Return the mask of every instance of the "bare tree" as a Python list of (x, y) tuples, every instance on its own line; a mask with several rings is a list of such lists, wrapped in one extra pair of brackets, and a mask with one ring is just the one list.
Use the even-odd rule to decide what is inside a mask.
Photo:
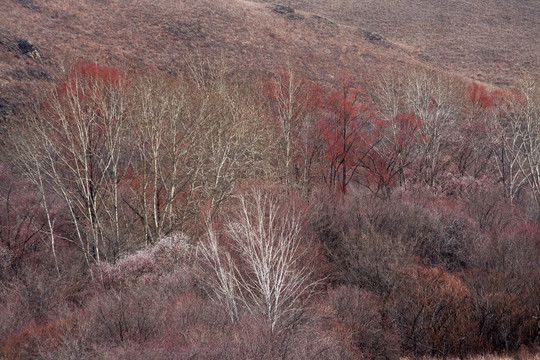
[(124, 199), (142, 223), (144, 236), (146, 243), (153, 243), (162, 236), (176, 229), (180, 229), (185, 222), (193, 200), (191, 196), (196, 176), (199, 170), (194, 161), (194, 148), (197, 141), (201, 119), (206, 116), (192, 107), (192, 99), (186, 83), (181, 79), (171, 79), (161, 74), (153, 72), (136, 77), (133, 81), (131, 90), (130, 117), (133, 121), (134, 155), (131, 159), (132, 181), (128, 187), (131, 191), (125, 193)]
[(217, 300), (225, 305), (231, 321), (238, 321), (239, 307), (238, 303), (240, 294), (240, 286), (237, 275), (238, 269), (231, 255), (228, 251), (224, 251), (218, 242), (219, 235), (212, 225), (208, 223), (208, 228), (207, 235), (204, 241), (200, 243), (197, 250), (204, 268), (205, 279), (214, 293)]
[[(13, 154), (19, 167), (23, 173), (34, 185), (37, 189), (44, 211), (47, 224), (47, 234), (57, 274), (60, 274), (56, 250), (56, 233), (54, 223), (54, 218), (49, 210), (49, 202), (46, 196), (45, 179), (41, 167), (45, 159), (41, 158), (44, 154), (39, 143), (39, 139), (35, 137), (36, 133), (33, 132), (31, 128), (27, 128), (28, 124), (31, 126), (35, 124), (37, 113), (34, 108), (29, 110), (23, 117), (27, 122), (26, 126), (24, 124), (16, 130), (12, 126), (7, 134), (8, 142), (13, 148)], [(20, 138), (20, 131), (26, 132), (27, 136)]]
[(444, 145), (444, 134), (448, 132), (450, 127), (458, 121), (461, 110), (464, 93), (462, 84), (457, 80), (438, 72), (424, 69), (415, 69), (405, 74), (391, 73), (382, 76), (372, 91), (373, 100), (379, 106), (379, 115), (384, 120), (389, 121), (400, 113), (413, 113), (421, 119), (423, 124), (422, 131), (425, 135), (419, 143), (419, 170), (427, 183), (432, 185), (436, 175), (445, 164), (441, 159)]
[(204, 89), (208, 102), (205, 110), (206, 116), (197, 144), (196, 151), (197, 160), (202, 169), (197, 180), (202, 195), (209, 200), (210, 206), (214, 209), (227, 199), (231, 197), (233, 188), (238, 179), (266, 178), (274, 176), (275, 170), (275, 146), (276, 140), (270, 125), (268, 117), (262, 103), (256, 96), (256, 91), (244, 82), (227, 75), (221, 69), (207, 85)]
[(518, 95), (511, 98), (509, 102), (505, 102), (499, 109), (497, 118), (500, 129), (501, 137), (497, 153), (497, 164), (505, 192), (512, 202), (526, 183), (534, 198), (540, 204), (540, 87), (537, 80), (530, 78), (523, 79), (518, 88)]
[(262, 315), (272, 331), (277, 331), (297, 314), (311, 295), (318, 281), (313, 279), (313, 264), (306, 261), (309, 256), (308, 248), (302, 242), (300, 218), (293, 209), (289, 209), (282, 205), (276, 196), (264, 191), (256, 190), (249, 194), (238, 196), (238, 206), (226, 220), (223, 234), (218, 233), (213, 227), (209, 226), (207, 236), (200, 244), (198, 251), (201, 256), (201, 264), (209, 269), (207, 278), (212, 286), (218, 300), (226, 304), (232, 318), (236, 318), (240, 306), (252, 314)]
[(53, 256), (55, 235), (49, 210), (50, 204), (45, 192), (51, 190), (61, 199), (68, 212), (74, 233), (89, 265), (91, 261), (100, 262), (103, 256), (117, 256), (119, 246), (121, 242), (118, 187), (120, 175), (119, 163), (121, 159), (121, 149), (126, 129), (126, 103), (122, 89), (124, 80), (119, 71), (108, 68), (102, 68), (92, 63), (79, 62), (75, 65), (67, 78), (49, 94), (45, 101), (24, 114), (21, 123), (25, 136), (11, 136), (11, 142), (17, 152), (16, 156), (21, 166), (39, 190), (47, 218)]
[(206, 70), (193, 68), (189, 78), (174, 78), (153, 72), (136, 77), (132, 82), (132, 101), (130, 105), (130, 117), (133, 121), (134, 155), (131, 159), (132, 181), (128, 183), (125, 200), (143, 225), (145, 239), (148, 244), (173, 231), (183, 230), (197, 222), (200, 207), (204, 205), (214, 210), (225, 200), (230, 197), (234, 185), (239, 178), (252, 178), (270, 173), (272, 138), (267, 130), (268, 124), (262, 107), (253, 97), (243, 83), (227, 76), (224, 70), (217, 65), (205, 74), (198, 73)]
[[(318, 99), (316, 92), (305, 79), (298, 74), (292, 65), (288, 64), (285, 68), (280, 70), (271, 77), (267, 91), (270, 99), (270, 103), (278, 122), (281, 152), (283, 152), (283, 175), (286, 191), (290, 190), (294, 169), (298, 180), (305, 192), (309, 180), (313, 159), (317, 151), (316, 146), (312, 141), (313, 126), (312, 121)], [(300, 159), (295, 165), (295, 157)]]

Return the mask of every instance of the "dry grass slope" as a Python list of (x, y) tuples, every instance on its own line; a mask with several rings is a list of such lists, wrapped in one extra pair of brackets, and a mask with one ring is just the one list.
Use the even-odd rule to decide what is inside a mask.
[(369, 0), (282, 0), (283, 3), (302, 10), (316, 12), (351, 26), (367, 28), (407, 47), (415, 54), (449, 70), (456, 71), (466, 76), (497, 85), (511, 85), (524, 73), (537, 72), (540, 65), (540, 2), (536, 0), (449, 0), (442, 1), (426, 0), (395, 0), (391, 1)]
[[(204, 57), (218, 58), (222, 56), (234, 66), (234, 71), (246, 74), (260, 74), (291, 61), (317, 81), (331, 82), (341, 69), (348, 69), (363, 76), (378, 73), (388, 67), (403, 68), (420, 62), (399, 48), (390, 48), (371, 42), (348, 26), (337, 26), (322, 18), (314, 18), (312, 14), (299, 12), (294, 20), (276, 12), (273, 5), (241, 0), (193, 0), (179, 1), (157, 0), (26, 0), (5, 0), (0, 3), (0, 45), (4, 47), (0, 55), (0, 80), (2, 87), (0, 98), (7, 98), (12, 102), (24, 96), (29, 84), (39, 85), (50, 77), (54, 78), (66, 64), (78, 58), (98, 61), (114, 65), (136, 67), (152, 66), (176, 74), (185, 64), (185, 58), (199, 50)], [(16, 49), (16, 39), (28, 39), (37, 46), (41, 54), (41, 59), (31, 59)]]
[[(258, 76), (290, 61), (311, 78), (326, 83), (336, 83), (341, 69), (347, 69), (365, 80), (390, 68), (398, 71), (415, 64), (431, 66), (496, 85), (512, 85), (524, 72), (537, 72), (540, 58), (540, 2), (533, 0), (454, 0), (450, 1), (402, 0), (397, 1), (355, 0), (284, 0), (279, 2), (295, 9), (295, 14), (280, 14), (274, 11), (275, 4), (264, 0), (191, 0), (179, 1), (157, 0), (5, 0), (0, 2), (0, 115), (11, 105), (23, 102), (33, 90), (43, 88), (58, 76), (75, 59), (81, 58), (123, 67), (139, 68), (149, 66), (171, 73), (179, 73), (185, 65), (185, 57), (198, 52), (209, 58), (224, 58), (234, 67), (233, 71), (246, 75)], [(27, 39), (37, 46), (41, 58), (30, 58), (17, 47), (17, 41)], [(367, 38), (371, 32), (382, 34), (384, 41), (371, 41)]]

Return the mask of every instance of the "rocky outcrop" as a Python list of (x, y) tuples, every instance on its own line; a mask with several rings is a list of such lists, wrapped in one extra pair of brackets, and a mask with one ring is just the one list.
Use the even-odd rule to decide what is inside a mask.
[(18, 2), (26, 7), (31, 10), (35, 10), (36, 11), (40, 9), (35, 5), (35, 4), (33, 0), (18, 0)]
[(336, 23), (333, 21), (325, 17), (318, 15), (312, 15), (312, 18), (321, 22), (331, 27), (336, 28), (338, 27)]
[(384, 40), (382, 36), (380, 34), (373, 32), (371, 32), (364, 28), (361, 28), (360, 30), (363, 34), (365, 38), (373, 42), (379, 42)]
[(17, 46), (20, 51), (24, 54), (28, 56), (33, 59), (40, 59), (41, 57), (39, 52), (37, 48), (31, 41), (24, 39), (17, 41)]
[(296, 13), (295, 9), (289, 6), (285, 5), (279, 5), (279, 4), (274, 6), (273, 11), (279, 14), (284, 16), (286, 19), (291, 20), (298, 20), (306, 18), (303, 15)]

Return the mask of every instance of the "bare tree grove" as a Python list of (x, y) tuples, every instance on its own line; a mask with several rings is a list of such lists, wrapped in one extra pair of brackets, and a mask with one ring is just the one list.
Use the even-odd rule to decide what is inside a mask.
[(538, 79), (528, 76), (512, 89), (492, 88), (426, 67), (385, 74), (359, 87), (357, 75), (343, 70), (338, 88), (308, 80), (302, 69), (291, 64), (270, 73), (243, 76), (223, 62), (213, 62), (200, 56), (187, 59), (185, 71), (172, 75), (153, 69), (132, 72), (78, 60), (59, 81), (13, 112), (0, 128), (0, 359), (318, 359), (483, 358), (488, 355), (532, 359), (540, 353), (540, 91)]

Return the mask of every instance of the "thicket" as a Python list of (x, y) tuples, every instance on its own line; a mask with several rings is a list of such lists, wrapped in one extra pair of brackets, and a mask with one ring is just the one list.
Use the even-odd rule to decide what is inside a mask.
[(75, 63), (62, 81), (3, 125), (0, 170), (0, 355), (7, 358), (124, 358), (317, 359), (398, 358), (402, 356), (464, 357), (489, 353), (519, 354), (524, 358), (540, 349), (540, 89), (538, 79), (526, 78), (514, 89), (490, 91), (477, 84), (421, 68), (402, 74), (389, 73), (360, 89), (346, 72), (337, 91), (307, 81), (289, 67), (253, 83), (229, 74), (226, 67), (194, 62), (183, 76), (173, 77), (150, 70), (134, 74), (84, 61)]

